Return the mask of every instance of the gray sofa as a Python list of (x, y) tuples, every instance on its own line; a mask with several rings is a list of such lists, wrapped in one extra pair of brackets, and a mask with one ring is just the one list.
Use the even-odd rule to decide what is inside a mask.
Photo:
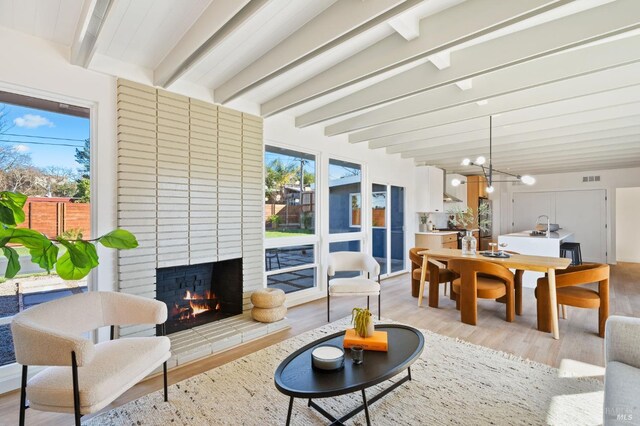
[(640, 425), (640, 318), (616, 316), (610, 316), (606, 324), (605, 351), (605, 361), (606, 365), (604, 403), (604, 425), (622, 425), (627, 426)]

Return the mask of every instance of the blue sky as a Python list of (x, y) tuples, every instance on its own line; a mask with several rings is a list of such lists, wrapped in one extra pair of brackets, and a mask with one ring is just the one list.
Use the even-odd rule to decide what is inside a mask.
[[(54, 113), (42, 110), (0, 103), (0, 110), (5, 109), (2, 118), (10, 128), (0, 137), (1, 146), (13, 145), (16, 149), (31, 155), (33, 166), (41, 168), (51, 166), (63, 167), (77, 170), (80, 166), (75, 160), (75, 147), (65, 146), (63, 145), (76, 145), (81, 148), (84, 144), (83, 140), (90, 137), (90, 123), (89, 119), (67, 115)], [(45, 138), (63, 138), (75, 140), (58, 140)], [(27, 142), (37, 142), (37, 144)]]

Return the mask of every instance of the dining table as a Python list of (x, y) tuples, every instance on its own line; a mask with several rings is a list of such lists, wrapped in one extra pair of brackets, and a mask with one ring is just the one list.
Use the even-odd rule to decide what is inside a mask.
[[(417, 306), (421, 306), (424, 292), (427, 271), (429, 270), (429, 259), (444, 262), (453, 259), (474, 259), (499, 264), (509, 269), (547, 273), (548, 278), (549, 300), (552, 307), (557, 306), (557, 300), (555, 271), (565, 269), (569, 266), (572, 261), (568, 258), (513, 254), (503, 258), (485, 256), (481, 253), (471, 254), (463, 254), (461, 249), (431, 249), (418, 252), (422, 259), (422, 268)], [(429, 289), (429, 306), (438, 307), (439, 287), (438, 280), (430, 276)], [(551, 309), (551, 331), (554, 338), (559, 340), (558, 309)]]

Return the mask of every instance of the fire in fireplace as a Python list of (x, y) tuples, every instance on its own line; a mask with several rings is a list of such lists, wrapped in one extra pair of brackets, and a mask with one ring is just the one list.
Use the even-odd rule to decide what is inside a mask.
[(156, 299), (166, 302), (168, 308), (167, 333), (172, 333), (222, 319), (242, 313), (242, 259), (234, 259), (218, 262), (157, 269)]

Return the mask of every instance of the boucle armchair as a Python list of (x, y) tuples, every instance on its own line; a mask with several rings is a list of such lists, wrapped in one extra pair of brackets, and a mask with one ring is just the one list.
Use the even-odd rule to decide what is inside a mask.
[[(111, 292), (90, 292), (63, 298), (32, 307), (16, 315), (13, 319), (11, 325), (17, 362), (22, 365), (22, 377), (20, 415), (20, 426), (24, 425), (27, 398), (30, 407), (38, 410), (68, 413), (74, 413), (76, 425), (80, 425), (80, 417), (99, 411), (163, 363), (165, 400), (167, 400), (167, 361), (170, 356), (170, 341), (166, 336), (114, 339), (115, 326), (139, 324), (160, 324), (163, 331), (167, 315), (167, 305), (155, 300), (137, 296)], [(96, 344), (85, 337), (89, 332), (104, 326), (111, 326), (111, 340)], [(48, 366), (27, 381), (28, 366)]]
[[(366, 253), (342, 251), (343, 252), (334, 252), (329, 254), (327, 269), (327, 321), (330, 322), (330, 300), (331, 296), (367, 296), (367, 308), (369, 308), (369, 296), (378, 296), (378, 319), (381, 315), (380, 280), (380, 266), (373, 256)], [(349, 278), (333, 278), (337, 272), (361, 272), (360, 276)]]
[(605, 367), (604, 414), (604, 425), (627, 425), (638, 424), (640, 412), (640, 318), (617, 316), (610, 316), (606, 322), (605, 345)]

